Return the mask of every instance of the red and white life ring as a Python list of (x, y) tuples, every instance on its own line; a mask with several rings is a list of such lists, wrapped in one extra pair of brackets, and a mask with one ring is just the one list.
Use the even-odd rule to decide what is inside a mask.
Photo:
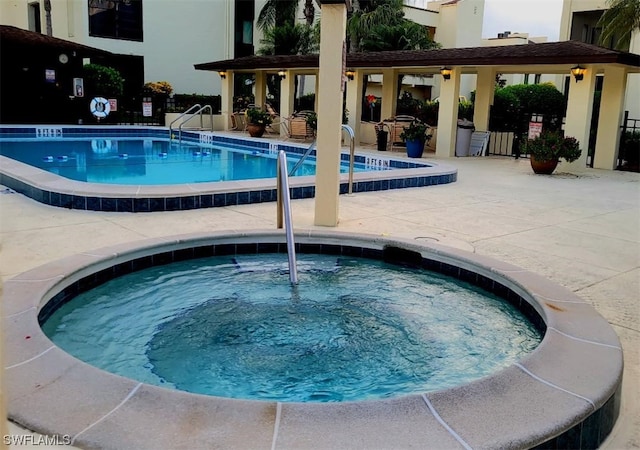
[(110, 104), (108, 100), (102, 97), (96, 97), (91, 100), (90, 105), (90, 110), (92, 114), (98, 119), (107, 117), (110, 112)]

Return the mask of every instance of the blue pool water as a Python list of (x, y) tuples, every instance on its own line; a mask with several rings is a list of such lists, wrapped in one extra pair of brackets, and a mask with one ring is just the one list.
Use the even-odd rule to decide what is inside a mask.
[[(0, 154), (22, 162), (76, 181), (112, 184), (137, 185), (160, 185), (270, 178), (276, 177), (276, 151), (231, 143), (206, 145), (189, 142), (179, 143), (165, 139), (70, 139), (46, 141), (0, 141)], [(315, 159), (309, 157), (293, 176), (315, 175)], [(293, 168), (300, 156), (291, 153), (288, 157), (289, 170)], [(366, 170), (365, 164), (356, 164), (354, 171)], [(348, 165), (344, 162), (340, 170), (347, 173)]]
[(447, 388), (477, 379), (512, 364), (534, 349), (542, 339), (540, 333), (518, 310), (503, 300), (469, 284), (439, 274), (357, 257), (298, 254), (299, 285), (292, 287), (288, 281), (288, 267), (284, 253), (203, 258), (154, 267), (114, 279), (77, 296), (56, 311), (43, 325), (44, 332), (62, 349), (95, 366), (142, 382), (208, 395), (262, 400), (323, 402), (377, 399)]

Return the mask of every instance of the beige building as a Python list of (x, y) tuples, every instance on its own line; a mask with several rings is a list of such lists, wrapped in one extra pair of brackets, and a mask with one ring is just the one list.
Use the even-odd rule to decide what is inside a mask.
[[(530, 37), (528, 33), (506, 31), (498, 34), (496, 37), (482, 39), (482, 46), (499, 46), (522, 45), (547, 42), (547, 37)], [(523, 74), (501, 74), (500, 79), (505, 81), (505, 85), (524, 84), (538, 84), (548, 82), (557, 83), (557, 77), (553, 75), (537, 73), (527, 73)]]
[[(259, 48), (261, 35), (254, 24), (266, 0), (161, 1), (147, 0), (1, 0), (0, 5), (0, 23), (46, 34), (50, 32), (52, 36), (131, 57), (127, 64), (135, 67), (144, 81), (169, 81), (177, 93), (220, 94), (220, 80), (205, 72), (194, 70), (193, 65), (201, 62), (239, 57), (252, 54)], [(445, 48), (453, 47), (476, 46), (480, 43), (485, 0), (415, 2), (407, 0), (406, 17), (433, 29), (436, 41), (441, 42)], [(431, 87), (432, 80), (416, 79), (406, 81), (412, 85), (426, 84)], [(474, 81), (463, 82), (463, 91), (472, 89)], [(436, 84), (434, 95), (438, 95)]]
[[(574, 40), (598, 45), (601, 30), (597, 25), (599, 19), (607, 8), (608, 2), (601, 0), (563, 0), (563, 6), (560, 29), (560, 40)], [(640, 119), (640, 74), (632, 73), (626, 77), (626, 93), (624, 105), (624, 110), (629, 112), (629, 118)], [(632, 35), (629, 47), (622, 50), (636, 54), (640, 54), (640, 30), (636, 29)]]

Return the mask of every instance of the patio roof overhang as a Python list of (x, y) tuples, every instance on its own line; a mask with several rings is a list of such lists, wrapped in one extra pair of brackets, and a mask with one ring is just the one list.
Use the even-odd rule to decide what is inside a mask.
[[(367, 72), (376, 72), (382, 69), (398, 69), (403, 72), (414, 74), (437, 74), (441, 66), (452, 66), (461, 67), (461, 73), (475, 73), (479, 67), (493, 67), (498, 73), (568, 73), (571, 67), (578, 65), (615, 65), (624, 66), (629, 73), (640, 73), (640, 55), (612, 50), (576, 41), (564, 41), (545, 43), (532, 43), (524, 45), (416, 50), (374, 52), (362, 53), (348, 53), (346, 57), (347, 67)], [(239, 72), (272, 71), (287, 69), (302, 72), (317, 70), (319, 63), (319, 55), (294, 55), (250, 56), (198, 64), (194, 65), (195, 69), (212, 71), (231, 70)]]
[(40, 52), (53, 51), (66, 52), (75, 53), (82, 57), (103, 56), (112, 55), (111, 52), (46, 35), (39, 33), (21, 29), (13, 26), (5, 25), (0, 25), (0, 45), (4, 51), (13, 50), (21, 52), (26, 51), (31, 52), (36, 51)]

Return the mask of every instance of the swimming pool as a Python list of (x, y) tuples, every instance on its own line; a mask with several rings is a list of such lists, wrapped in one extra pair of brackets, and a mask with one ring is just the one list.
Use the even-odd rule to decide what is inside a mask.
[[(125, 212), (153, 212), (227, 206), (276, 201), (276, 177), (202, 182), (186, 182), (178, 184), (109, 184), (86, 181), (75, 181), (5, 156), (0, 156), (0, 184), (48, 205), (74, 209)], [(451, 183), (457, 181), (457, 170), (449, 165), (405, 158), (389, 153), (356, 154), (356, 163), (362, 170), (353, 175), (353, 193), (361, 192), (418, 187)], [(0, 141), (36, 141), (46, 146), (64, 144), (80, 138), (91, 141), (91, 155), (103, 155), (114, 149), (105, 143), (110, 140), (136, 139), (146, 141), (169, 140), (169, 129), (161, 127), (82, 126), (0, 126)], [(213, 146), (243, 147), (248, 153), (258, 152), (267, 155), (283, 150), (293, 159), (305, 152), (309, 144), (280, 143), (269, 139), (238, 137), (222, 133), (200, 132), (182, 132), (182, 139), (189, 145), (200, 143)], [(303, 175), (290, 178), (291, 199), (311, 198), (315, 196), (315, 175)], [(39, 164), (50, 164), (62, 157), (61, 163), (68, 165), (82, 165), (80, 160), (69, 161), (69, 153), (56, 154), (50, 151), (41, 154)], [(129, 167), (129, 155), (119, 151), (114, 159), (123, 167)], [(340, 181), (340, 194), (348, 193), (348, 174), (342, 173)], [(349, 155), (344, 151), (342, 161), (348, 161)], [(55, 161), (43, 161), (49, 157)], [(315, 155), (315, 151), (311, 154), (310, 161)], [(193, 158), (193, 151), (188, 156)]]
[[(274, 178), (277, 170), (277, 153), (272, 149), (266, 149), (239, 143), (212, 143), (188, 142), (166, 139), (98, 138), (75, 138), (42, 142), (36, 139), (0, 140), (0, 154), (41, 169), (77, 181), (110, 184), (137, 185), (164, 185)], [(311, 157), (304, 160), (292, 176), (315, 175), (315, 158)], [(375, 167), (358, 161), (354, 166), (354, 172), (380, 170), (388, 170), (388, 166)], [(303, 155), (291, 152), (288, 159), (289, 173)], [(348, 173), (349, 168), (348, 161), (343, 161), (340, 168), (341, 173)]]

